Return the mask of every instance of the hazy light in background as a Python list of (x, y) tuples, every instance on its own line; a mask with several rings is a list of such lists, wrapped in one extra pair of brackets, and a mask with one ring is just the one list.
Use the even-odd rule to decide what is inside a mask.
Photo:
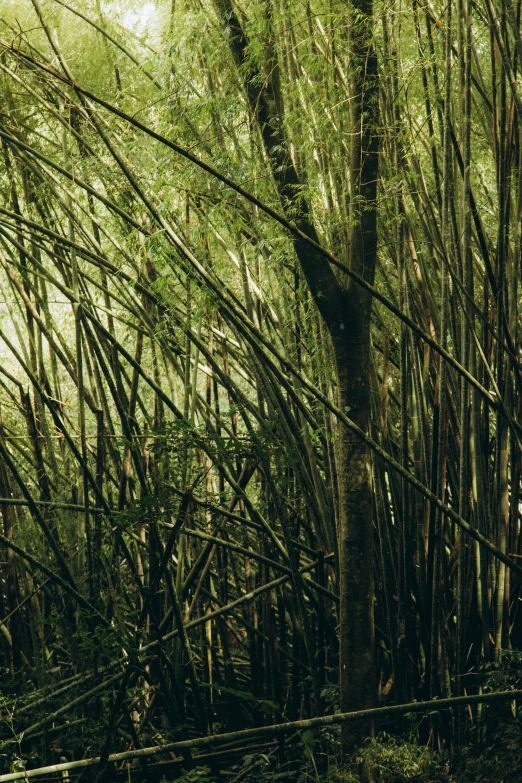
[(166, 24), (168, 25), (169, 4), (161, 3), (150, 0), (107, 0), (99, 0), (103, 17), (113, 22), (120, 27), (120, 33), (129, 32), (130, 38), (135, 37), (147, 46), (160, 47), (162, 43)]
[(127, 9), (122, 15), (121, 24), (131, 31), (139, 35), (145, 31), (149, 23), (154, 17), (156, 10), (155, 4), (152, 2), (144, 2), (137, 10), (131, 9)]

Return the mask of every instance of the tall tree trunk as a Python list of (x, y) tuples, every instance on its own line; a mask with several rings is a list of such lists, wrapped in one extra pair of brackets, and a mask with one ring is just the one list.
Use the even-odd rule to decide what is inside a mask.
[[(367, 446), (346, 429), (342, 429), (339, 438), (339, 483), (340, 505), (339, 528), (340, 570), (340, 623), (341, 707), (343, 711), (368, 708), (374, 705), (375, 693), (373, 605), (374, 601), (372, 505), (371, 500), (370, 454)], [(350, 167), (351, 181), (351, 206), (350, 267), (373, 284), (377, 254), (376, 201), (378, 153), (377, 118), (378, 114), (377, 59), (372, 43), (372, 0), (353, 2), (351, 16), (352, 84), (351, 151)], [(370, 334), (371, 298), (352, 282), (345, 291), (345, 324), (339, 335), (332, 333), (341, 406), (363, 431), (367, 431), (370, 403)], [(343, 750), (347, 750), (372, 732), (370, 724), (345, 724), (343, 731)]]
[[(373, 608), (374, 601), (372, 501), (369, 448), (342, 426), (339, 431), (337, 458), (339, 489), (339, 509), (338, 530), (340, 557), (340, 660), (341, 710), (362, 709), (374, 705), (375, 693)], [(356, 0), (351, 4), (349, 24), (352, 56), (351, 146), (350, 157), (351, 214), (350, 261), (351, 268), (372, 284), (376, 265), (376, 198), (378, 159), (378, 114), (377, 59), (373, 45), (372, 18), (372, 0)], [(345, 278), (338, 278), (323, 255), (301, 239), (295, 239), (295, 251), (316, 305), (328, 328), (332, 341), (337, 373), (339, 404), (363, 430), (367, 430), (370, 402), (370, 384), (369, 377), (371, 297)], [(289, 211), (297, 226), (313, 240), (318, 240), (309, 207), (300, 194), (303, 185), (294, 166), (285, 132), (283, 102), (279, 87), (278, 69), (274, 66), (275, 46), (267, 46), (269, 67), (266, 77), (256, 73), (254, 63), (246, 57), (249, 43), (231, 0), (215, 0), (216, 9), (228, 36), (231, 53), (242, 77), (251, 113), (257, 118), (263, 142), (284, 210)], [(343, 731), (343, 750), (348, 752), (370, 733), (371, 726), (358, 722)], [(266, 0), (268, 37), (272, 23), (272, 4)]]

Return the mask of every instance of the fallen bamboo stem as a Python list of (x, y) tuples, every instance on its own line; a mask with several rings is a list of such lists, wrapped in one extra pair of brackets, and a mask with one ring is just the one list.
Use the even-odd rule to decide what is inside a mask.
[[(179, 751), (250, 739), (262, 736), (276, 736), (298, 731), (351, 722), (406, 714), (445, 710), (454, 707), (476, 704), (501, 702), (522, 698), (522, 690), (500, 692), (417, 702), (401, 705), (394, 705), (352, 712), (340, 713), (320, 717), (258, 727), (211, 736), (202, 737), (111, 754), (108, 759), (110, 763), (151, 756), (161, 753)], [(7, 782), (92, 766), (99, 763), (99, 757), (89, 758), (28, 770), (0, 775), (0, 783)]]

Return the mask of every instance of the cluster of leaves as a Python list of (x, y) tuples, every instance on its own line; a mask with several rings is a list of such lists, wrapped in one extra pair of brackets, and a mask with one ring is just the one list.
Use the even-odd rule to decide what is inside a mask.
[[(309, 730), (302, 733), (298, 741), (289, 743), (284, 749), (284, 753), (253, 753), (245, 756), (236, 768), (238, 780), (262, 783), (276, 781), (294, 781), (298, 783), (332, 783), (337, 780), (346, 783), (360, 783), (362, 768), (371, 769), (374, 777), (380, 783), (451, 783), (457, 780), (450, 775), (448, 757), (415, 743), (383, 733), (371, 740), (350, 765), (341, 764), (339, 760), (339, 728), (328, 728), (316, 733)], [(284, 762), (280, 761), (283, 754)]]
[(382, 734), (377, 738), (372, 740), (368, 747), (364, 749), (360, 757), (361, 763), (375, 770), (378, 774), (382, 783), (406, 783), (411, 780), (417, 783), (449, 783), (450, 779), (448, 760), (442, 753), (435, 752), (428, 748), (420, 746), (416, 743), (404, 741), (386, 734)]

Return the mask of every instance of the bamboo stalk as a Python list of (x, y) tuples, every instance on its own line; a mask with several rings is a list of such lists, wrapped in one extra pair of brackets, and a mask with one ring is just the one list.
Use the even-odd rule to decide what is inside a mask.
[[(118, 762), (170, 752), (181, 751), (188, 749), (213, 746), (230, 742), (244, 741), (263, 736), (278, 736), (299, 731), (319, 729), (329, 726), (377, 718), (386, 718), (410, 713), (439, 712), (461, 706), (467, 705), (500, 703), (506, 701), (514, 701), (522, 697), (522, 690), (509, 691), (416, 702), (408, 704), (374, 708), (355, 712), (341, 713), (249, 729), (142, 748), (109, 755), (108, 762)], [(0, 783), (8, 783), (12, 781), (75, 769), (80, 769), (98, 764), (101, 758), (97, 757), (0, 775)]]

